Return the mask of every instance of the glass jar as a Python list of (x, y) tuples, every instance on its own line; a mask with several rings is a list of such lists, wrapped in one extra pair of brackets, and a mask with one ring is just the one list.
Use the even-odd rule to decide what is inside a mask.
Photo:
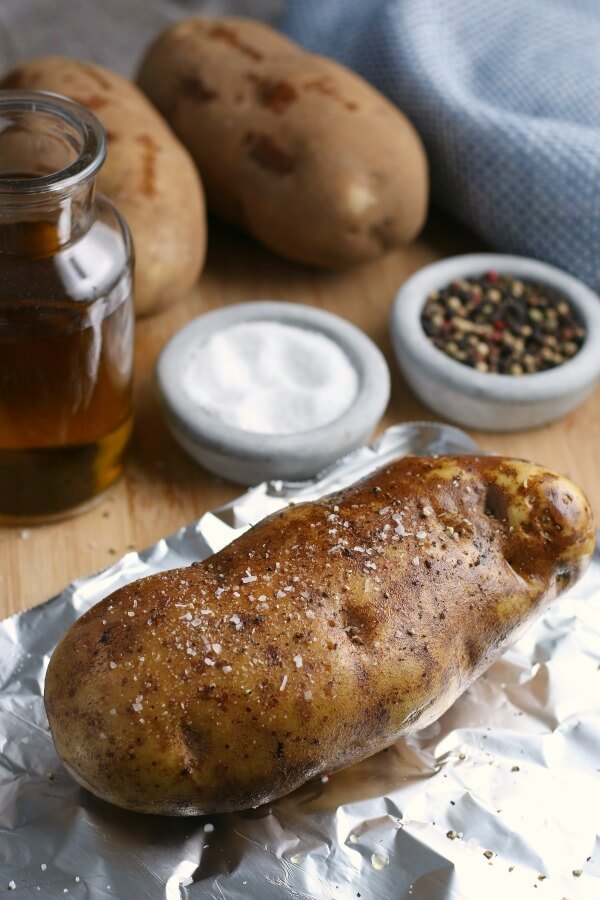
[(132, 379), (134, 318), (132, 298), (132, 243), (126, 224), (112, 204), (94, 192), (94, 180), (106, 156), (106, 135), (97, 118), (81, 105), (53, 93), (0, 90), (0, 521), (18, 523), (58, 518), (87, 506), (120, 476), (132, 425)]

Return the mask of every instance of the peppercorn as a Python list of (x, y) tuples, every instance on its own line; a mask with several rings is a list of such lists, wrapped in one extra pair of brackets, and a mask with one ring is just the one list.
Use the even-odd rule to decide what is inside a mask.
[(421, 322), (427, 337), (439, 349), (455, 360), (478, 371), (518, 376), (532, 374), (553, 368), (566, 362), (578, 352), (586, 337), (585, 329), (567, 298), (549, 285), (517, 279), (508, 274), (488, 272), (481, 277), (454, 281), (446, 287), (429, 294), (422, 313)]

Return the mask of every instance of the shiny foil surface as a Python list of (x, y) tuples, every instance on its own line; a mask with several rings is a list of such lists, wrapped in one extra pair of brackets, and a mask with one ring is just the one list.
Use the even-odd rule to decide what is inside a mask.
[(362, 477), (389, 460), (407, 454), (476, 452), (465, 434), (446, 426), (413, 423), (390, 428), (373, 447), (358, 450), (311, 484), (263, 484), (139, 554), (131, 553), (104, 571), (74, 583), (46, 604), (0, 623), (0, 897), (105, 900), (180, 900), (187, 897), (208, 900), (354, 900), (500, 900), (600, 898), (600, 555), (598, 551), (586, 576), (480, 679), (435, 724), (358, 765), (309, 784), (281, 800), (253, 811), (212, 817), (175, 819), (128, 813), (95, 799), (72, 780), (57, 758), (48, 729), (42, 698), (44, 676), (52, 650), (70, 623), (109, 592), (137, 578), (207, 557), (266, 515), (293, 501), (316, 498)]

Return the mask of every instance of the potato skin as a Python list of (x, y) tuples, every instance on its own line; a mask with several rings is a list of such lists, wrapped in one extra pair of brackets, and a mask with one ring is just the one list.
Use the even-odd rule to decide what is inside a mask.
[(64, 57), (42, 57), (30, 61), (11, 71), (0, 84), (1, 88), (20, 88), (46, 90), (62, 94), (78, 101), (93, 111), (105, 127), (108, 138), (107, 159), (97, 178), (98, 189), (113, 202), (125, 218), (132, 232), (136, 257), (134, 308), (140, 316), (153, 314), (174, 304), (197, 280), (204, 261), (206, 245), (206, 231), (204, 197), (199, 175), (188, 153), (156, 110), (134, 84), (103, 67)]
[(502, 650), (519, 629), (581, 574), (593, 552), (594, 534), (591, 511), (581, 491), (567, 479), (528, 463), (492, 457), (407, 458), (385, 467), (354, 487), (316, 502), (293, 506), (267, 519), (205, 562), (147, 578), (122, 588), (87, 612), (67, 633), (51, 659), (45, 689), (46, 708), (57, 751), (76, 779), (100, 797), (131, 810), (176, 815), (222, 812), (255, 806), (287, 793), (315, 775), (340, 769), (389, 745), (401, 735), (433, 722)]
[(148, 51), (138, 75), (139, 84), (168, 120), (195, 160), (206, 187), (209, 207), (226, 220), (243, 227), (278, 254), (315, 266), (340, 267), (371, 259), (412, 240), (423, 225), (426, 212), (428, 185), (426, 158), (418, 134), (400, 111), (364, 80), (336, 62), (309, 53), (265, 24), (233, 17), (221, 19), (193, 18), (170, 27)]

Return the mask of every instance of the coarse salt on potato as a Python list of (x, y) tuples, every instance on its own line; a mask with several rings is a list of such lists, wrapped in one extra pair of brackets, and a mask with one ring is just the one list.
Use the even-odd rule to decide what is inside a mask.
[(316, 502), (293, 505), (263, 521), (221, 551), (198, 565), (158, 574), (121, 588), (82, 616), (67, 633), (51, 658), (45, 689), (46, 708), (57, 752), (78, 781), (102, 798), (133, 810), (181, 816), (245, 809), (275, 799), (314, 777), (345, 767), (390, 745), (400, 736), (434, 722), (547, 604), (580, 577), (594, 549), (594, 530), (590, 509), (580, 490), (566, 478), (529, 463), (500, 457), (406, 458), (390, 464), (354, 486)]

